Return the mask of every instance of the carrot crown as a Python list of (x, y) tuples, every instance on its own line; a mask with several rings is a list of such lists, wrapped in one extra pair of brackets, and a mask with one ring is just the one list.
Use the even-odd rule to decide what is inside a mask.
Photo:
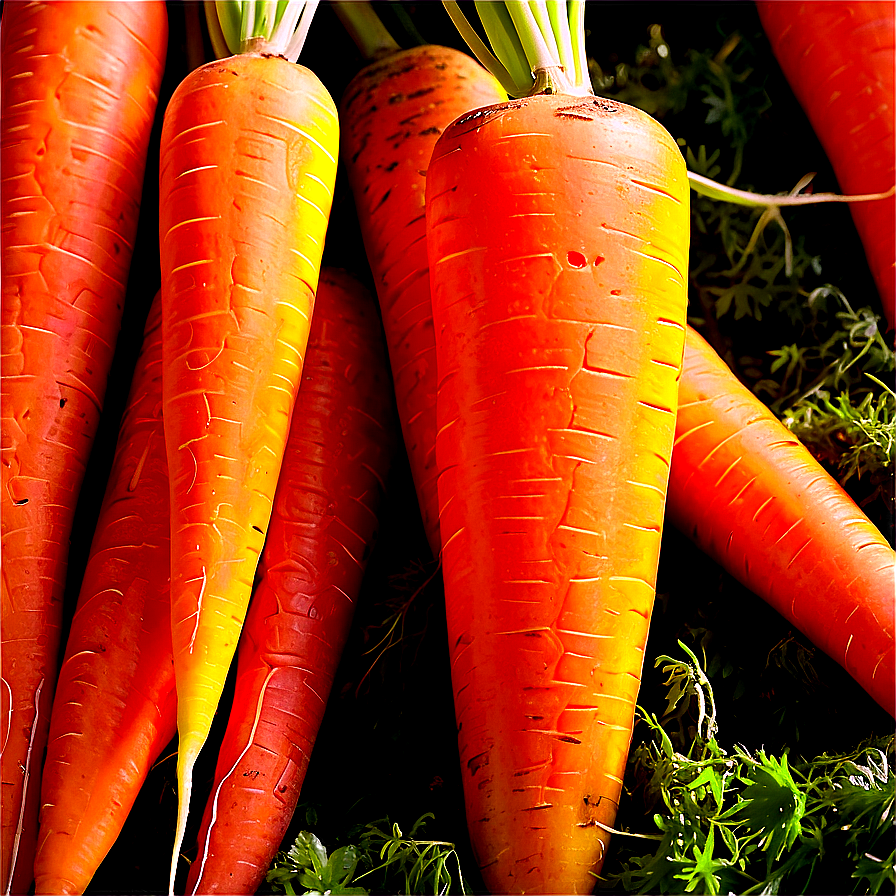
[(319, 0), (205, 0), (204, 6), (212, 47), (218, 58), (247, 53), (270, 54), (284, 57), (287, 61), (296, 62), (301, 51)]
[(586, 59), (584, 24), (585, 0), (473, 0), (490, 48), (463, 14), (457, 0), (443, 0), (443, 4), (462, 37), (481, 64), (493, 74), (510, 96), (518, 97), (553, 93), (579, 95), (593, 95)]

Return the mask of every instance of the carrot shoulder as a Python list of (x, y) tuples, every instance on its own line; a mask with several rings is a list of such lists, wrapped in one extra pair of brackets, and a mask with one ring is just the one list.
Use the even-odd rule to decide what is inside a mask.
[(41, 790), (42, 803), (35, 869), (36, 894), (82, 893), (116, 839), (153, 761), (175, 733), (175, 704), (170, 615), (170, 557), (168, 477), (161, 412), (161, 308), (158, 296), (151, 308), (110, 475), (69, 635), (55, 696)]
[(178, 762), (179, 808), (175, 853), (184, 835), (194, 761), (205, 741), (237, 643), (269, 519), (304, 358), (335, 177), (339, 135), (335, 107), (324, 87), (309, 70), (272, 54), (246, 53), (208, 64), (192, 72), (176, 89), (165, 115), (161, 141), (160, 200), (165, 434), (171, 480), (172, 630), (178, 705)]
[(670, 520), (735, 577), (770, 604), (826, 653), (836, 660), (891, 714), (896, 714), (896, 681), (894, 677), (894, 588), (896, 584), (896, 554), (885, 538), (807, 450), (747, 388), (739, 383), (721, 359), (695, 331), (688, 330), (668, 497)]
[(425, 231), (425, 177), (434, 146), (443, 129), (464, 112), (506, 99), (506, 95), (492, 75), (466, 54), (446, 47), (424, 46), (394, 53), (367, 66), (351, 81), (339, 106), (343, 134), (341, 148), (382, 313), (400, 421), (423, 522), (434, 557), (440, 552), (436, 461), (435, 457), (436, 363)]
[(352, 277), (333, 269), (322, 273), (303, 376), (255, 592), (240, 642), (235, 695), (200, 833), (198, 855), (191, 865), (187, 893), (254, 893), (261, 884), (292, 818), (353, 614), (367, 560), (377, 529), (379, 506), (395, 441), (396, 426), (379, 317), (372, 297)]
[(2, 825), (0, 885), (4, 892), (26, 892), (31, 882), (38, 809), (40, 772), (56, 675), (69, 537), (78, 496), (101, 409), (120, 322), (137, 222), (147, 152), (167, 46), (167, 22), (164, 2), (118, 3), (5, 3), (0, 30), (3, 63), (0, 87), (2, 250), (2, 486), (0, 492), (3, 567), (2, 588)]

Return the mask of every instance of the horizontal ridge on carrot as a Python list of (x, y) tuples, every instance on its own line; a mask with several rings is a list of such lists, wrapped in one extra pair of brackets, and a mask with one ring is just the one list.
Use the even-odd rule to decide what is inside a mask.
[(41, 791), (42, 802), (35, 867), (36, 894), (82, 893), (117, 837), (152, 764), (175, 733), (176, 719), (171, 631), (170, 588), (169, 482), (161, 413), (161, 307), (158, 295), (151, 307), (114, 458), (61, 668), (52, 714)]
[(233, 55), (193, 70), (175, 90), (165, 114), (161, 138), (159, 232), (162, 273), (163, 357), (163, 409), (171, 485), (172, 629), (178, 708), (178, 817), (170, 884), (173, 892), (179, 850), (185, 831), (194, 763), (207, 737), (239, 637), (268, 523), (302, 369), (335, 179), (339, 135), (335, 105), (317, 76), (295, 62), (316, 5), (295, 2), (284, 5), (242, 3), (243, 34), (232, 32), (230, 19), (222, 15), (221, 32)]
[[(437, 452), (442, 554), (450, 658), (468, 826), (486, 885), (494, 893), (588, 893), (594, 888), (620, 797), (653, 602), (685, 329), (689, 194), (685, 166), (676, 142), (652, 118), (631, 107), (593, 97), (585, 68), (583, 6), (572, 3), (570, 22), (520, 22), (517, 33), (529, 55), (518, 79), (508, 70), (511, 93), (531, 95), (463, 115), (439, 137), (426, 178), (426, 216), (438, 367)], [(544, 4), (481, 4), (490, 25), (506, 31)], [(556, 37), (556, 47), (538, 45), (547, 30)]]
[(322, 271), (303, 376), (259, 572), (259, 578), (241, 638), (234, 698), (200, 835), (198, 855), (191, 865), (187, 893), (254, 893), (262, 883), (291, 821), (348, 631), (378, 523), (378, 511), (397, 434), (392, 395), (379, 317), (372, 296), (352, 276), (337, 270)]
[(0, 883), (3, 892), (27, 893), (32, 881), (42, 763), (57, 672), (70, 535), (82, 481), (100, 417), (120, 324), (135, 237), (149, 142), (167, 50), (168, 25), (164, 1), (143, 2), (9, 2), (4, 4), (0, 32), (0, 147), (2, 234), (2, 471), (0, 514), (2, 521), (2, 716)]
[[(445, 47), (424, 45), (401, 51), (397, 46), (385, 53), (368, 50), (367, 57), (377, 56), (348, 86), (341, 101), (342, 143), (341, 148), (382, 313), (400, 421), (423, 522), (434, 558), (439, 556), (437, 475), (435, 455), (436, 363), (425, 237), (425, 175), (437, 137), (457, 116), (476, 108), (505, 100), (507, 96), (493, 76), (467, 54)], [(368, 6), (353, 0), (335, 5), (343, 16), (359, 16)], [(379, 21), (366, 15), (361, 23), (376, 35)], [(382, 39), (372, 47), (389, 46)]]
[(884, 709), (896, 716), (896, 679), (894, 675), (894, 590), (896, 586), (896, 552), (872, 523), (799, 441), (734, 375), (699, 334), (688, 329), (667, 504), (670, 520), (730, 573), (781, 613), (819, 648), (841, 664)]

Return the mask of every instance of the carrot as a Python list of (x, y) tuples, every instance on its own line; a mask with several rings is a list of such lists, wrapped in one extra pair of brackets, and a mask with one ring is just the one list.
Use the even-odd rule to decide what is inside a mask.
[(790, 432), (733, 374), (707, 343), (692, 329), (687, 334), (668, 498), (669, 519), (737, 579), (769, 603), (822, 650), (842, 665), (882, 707), (896, 716), (896, 680), (894, 676), (894, 583), (896, 579), (896, 553), (881, 533)]
[(244, 2), (244, 52), (194, 69), (175, 90), (163, 120), (160, 157), (160, 241), (162, 276), (163, 409), (171, 488), (172, 633), (178, 706), (178, 815), (170, 883), (173, 892), (179, 848), (184, 836), (195, 761), (206, 739), (240, 632), (269, 519), (303, 363), (335, 177), (338, 137), (337, 110), (317, 76), (279, 54), (297, 55), (313, 6), (292, 3), (274, 24), (259, 14), (257, 35), (251, 27), (256, 6)]
[[(424, 186), (427, 166), (439, 134), (460, 114), (507, 98), (495, 78), (467, 54), (446, 47), (422, 46), (402, 51), (396, 48), (361, 71), (346, 89), (339, 107), (343, 133), (341, 149), (382, 314), (399, 416), (422, 519), (433, 555), (438, 556), (440, 548), (435, 448), (436, 364), (425, 235)], [(357, 16), (363, 4), (352, 2), (336, 5)]]
[(2, 796), (2, 837), (0, 841), (0, 886), (4, 892), (27, 892), (31, 882), (38, 813), (40, 772), (56, 678), (69, 540), (78, 495), (100, 415), (120, 321), (137, 222), (147, 152), (167, 46), (167, 20), (164, 3), (6, 2), (0, 28), (2, 71), (0, 78), (0, 145), (2, 233), (2, 483), (0, 499), (2, 522)]
[(161, 306), (158, 296), (151, 307), (114, 458), (60, 672), (52, 714), (41, 790), (42, 802), (35, 868), (36, 894), (82, 893), (117, 837), (153, 761), (175, 734), (175, 700), (170, 615), (169, 483), (161, 413)]
[[(847, 193), (870, 193), (887, 191), (896, 184), (896, 140), (894, 136), (894, 99), (896, 63), (896, 11), (893, 3), (863, 0), (810, 0), (798, 3), (758, 0), (757, 8), (772, 49), (796, 97), (806, 113), (832, 165), (841, 189)], [(875, 280), (890, 329), (896, 326), (896, 199), (890, 198), (851, 205), (851, 212)]]
[(235, 694), (199, 836), (199, 855), (190, 867), (187, 893), (253, 893), (259, 888), (286, 832), (295, 809), (336, 670), (348, 632), (377, 525), (377, 515), (395, 439), (391, 389), (379, 318), (373, 299), (356, 280), (339, 270), (325, 270), (321, 278), (303, 375), (255, 591), (240, 642)]
[[(519, 28), (529, 58), (516, 93), (528, 88), (536, 71), (538, 94), (464, 114), (445, 130), (436, 145), (426, 179), (426, 219), (438, 367), (437, 452), (442, 558), (451, 669), (467, 817), (471, 838), (487, 888), (499, 893), (586, 893), (595, 885), (620, 796), (653, 601), (684, 338), (689, 197), (685, 166), (675, 142), (653, 119), (633, 108), (591, 96), (582, 54), (564, 48), (583, 44), (583, 22), (551, 21), (559, 52), (537, 47), (537, 24)], [(514, 18), (542, 10), (542, 4), (484, 4), (485, 8)], [(569, 86), (559, 64), (578, 79)]]

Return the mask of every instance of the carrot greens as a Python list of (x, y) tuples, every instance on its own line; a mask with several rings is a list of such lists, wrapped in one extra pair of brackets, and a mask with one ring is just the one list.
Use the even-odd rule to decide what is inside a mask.
[(267, 878), (274, 890), (294, 896), (296, 883), (305, 888), (304, 893), (365, 894), (371, 891), (400, 894), (466, 892), (458, 857), (453, 843), (419, 838), (425, 826), (433, 817), (430, 812), (417, 819), (406, 836), (397, 824), (385, 819), (367, 824), (356, 836), (357, 842), (334, 849), (329, 855), (317, 835), (307, 831), (301, 831), (289, 849), (280, 853)]
[(475, 7), (488, 42), (483, 41), (476, 29), (469, 23), (456, 0), (443, 0), (446, 10), (476, 58), (496, 77), (510, 96), (519, 97), (541, 93), (563, 93), (569, 95), (591, 95), (592, 89), (585, 63), (584, 26), (585, 3), (580, 0), (565, 1), (543, 0), (528, 3), (508, 2), (474, 2)]
[(319, 4), (319, 0), (276, 0), (205, 0), (206, 19), (213, 47), (218, 57), (251, 51), (274, 52), (292, 62), (296, 61), (303, 47), (311, 21)]
[[(645, 835), (618, 837), (619, 867), (606, 875), (602, 885), (630, 893), (721, 893), (764, 894), (790, 892), (893, 892), (894, 876), (893, 834), (896, 829), (896, 776), (893, 772), (894, 735), (869, 738), (848, 751), (801, 758), (784, 750), (779, 753), (738, 745), (723, 746), (718, 733), (724, 729), (724, 717), (717, 720), (712, 686), (695, 654), (680, 642), (685, 659), (662, 655), (655, 662), (668, 677), (667, 707), (661, 718), (639, 707), (639, 721), (648, 728), (648, 737), (632, 752), (630, 771), (659, 831), (645, 836), (657, 842), (654, 853), (644, 852)], [(690, 724), (676, 732), (669, 722), (686, 714)]]

